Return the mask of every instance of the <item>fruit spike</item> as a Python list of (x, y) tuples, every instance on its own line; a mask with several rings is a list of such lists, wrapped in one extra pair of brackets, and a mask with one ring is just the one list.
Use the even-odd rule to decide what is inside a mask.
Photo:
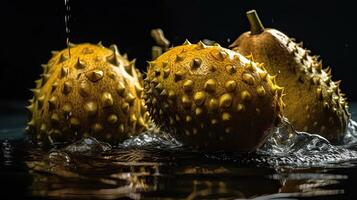
[[(149, 118), (142, 97), (142, 81), (134, 65), (134, 62), (130, 62), (119, 54), (116, 46), (112, 45), (110, 49), (100, 45), (87, 44), (80, 44), (72, 45), (71, 50), (71, 57), (67, 57), (67, 49), (55, 53), (48, 63), (49, 64), (43, 65), (44, 71), (41, 79), (36, 82), (37, 89), (32, 89), (34, 97), (26, 108), (30, 111), (30, 119), (28, 123), (27, 130), (34, 138), (39, 139), (46, 143), (51, 143), (64, 141), (69, 142), (88, 135), (112, 143), (116, 143), (147, 129)], [(129, 69), (128, 73), (124, 72)]]
[(339, 85), (331, 80), (331, 70), (329, 67), (323, 70), (322, 63), (318, 56), (311, 56), (310, 51), (303, 48), (303, 43), (296, 43), (294, 39), (289, 37), (277, 30), (269, 28), (264, 28), (255, 10), (247, 11), (247, 17), (250, 24), (250, 31), (242, 34), (239, 38), (230, 45), (231, 49), (244, 55), (250, 55), (254, 56), (254, 61), (261, 63), (266, 63), (265, 67), (270, 74), (276, 75), (276, 83), (284, 87), (285, 94), (284, 101), (286, 105), (284, 113), (297, 130), (304, 131), (321, 135), (328, 139), (332, 142), (336, 142), (344, 135), (350, 115), (348, 112), (348, 106), (345, 99), (340, 92)]
[(183, 144), (207, 151), (223, 150), (230, 151), (252, 151), (259, 147), (264, 142), (268, 135), (267, 129), (280, 119), (282, 102), (281, 103), (282, 90), (270, 79), (262, 79), (260, 74), (267, 74), (263, 68), (259, 68), (257, 64), (234, 52), (217, 45), (213, 46), (205, 45), (201, 42), (193, 44), (187, 41), (184, 45), (172, 48), (163, 54), (154, 61), (149, 63), (147, 77), (144, 81), (145, 97), (148, 109), (155, 122), (165, 130), (175, 135)]

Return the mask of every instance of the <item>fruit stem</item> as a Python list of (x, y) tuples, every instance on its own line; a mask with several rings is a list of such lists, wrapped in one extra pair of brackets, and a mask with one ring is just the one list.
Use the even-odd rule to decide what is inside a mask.
[(262, 33), (264, 31), (264, 27), (260, 20), (258, 15), (256, 11), (257, 10), (251, 10), (247, 12), (246, 11), (246, 15), (248, 19), (250, 26), (252, 36), (253, 35)]

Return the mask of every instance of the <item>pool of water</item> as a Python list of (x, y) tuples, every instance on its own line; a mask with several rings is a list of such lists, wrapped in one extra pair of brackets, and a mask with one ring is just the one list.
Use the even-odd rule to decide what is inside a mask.
[[(267, 199), (356, 199), (357, 193), (355, 186), (357, 182), (357, 146), (354, 139), (356, 124), (351, 120), (350, 127), (350, 136), (343, 145), (335, 146), (331, 145), (322, 138), (304, 133), (295, 133), (291, 138), (286, 138), (286, 142), (277, 144), (276, 140), (281, 132), (292, 131), (289, 126), (285, 125), (274, 130), (274, 136), (260, 149), (256, 153), (242, 154), (226, 153), (222, 152), (208, 153), (197, 152), (183, 147), (173, 138), (166, 134), (155, 136), (147, 132), (116, 146), (111, 146), (91, 138), (87, 138), (73, 143), (46, 150), (39, 148), (27, 141), (23, 130), (26, 119), (26, 114), (22, 102), (2, 102), (0, 108), (0, 174), (1, 186), (0, 199), (154, 199), (240, 199), (244, 198)], [(353, 120), (357, 120), (357, 104), (353, 102), (350, 106)]]

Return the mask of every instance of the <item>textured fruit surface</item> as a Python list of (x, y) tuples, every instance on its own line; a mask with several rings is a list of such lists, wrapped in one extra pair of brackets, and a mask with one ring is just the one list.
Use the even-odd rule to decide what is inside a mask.
[(148, 109), (154, 120), (163, 129), (173, 134), (184, 144), (195, 148), (207, 150), (248, 151), (253, 151), (263, 143), (268, 135), (268, 130), (275, 122), (280, 120), (282, 88), (274, 84), (274, 77), (270, 76), (265, 70), (238, 53), (216, 46), (207, 46), (202, 43), (190, 44), (187, 40), (184, 45), (173, 48), (162, 55), (154, 61), (149, 63), (147, 76), (144, 82), (145, 97)]
[(322, 69), (322, 63), (317, 56), (311, 56), (310, 51), (303, 48), (302, 43), (298, 44), (295, 41), (276, 29), (269, 29), (257, 28), (257, 23), (251, 22), (251, 31), (243, 34), (229, 47), (244, 55), (252, 54), (255, 61), (263, 63), (269, 73), (273, 75), (277, 75), (276, 80), (278, 84), (284, 87), (286, 95), (284, 99), (285, 106), (284, 113), (297, 130), (304, 131), (322, 135), (334, 143), (344, 134), (349, 117), (347, 102), (339, 88), (339, 81), (335, 82), (331, 81), (331, 72), (330, 68)]
[(112, 143), (120, 141), (147, 128), (148, 115), (142, 99), (143, 89), (140, 81), (139, 72), (134, 68), (135, 61), (130, 62), (118, 52), (117, 48), (114, 44), (110, 48), (106, 48), (100, 44), (96, 45), (90, 44), (81, 44), (77, 45), (71, 45), (70, 52), (66, 49), (59, 52), (53, 52), (53, 56), (47, 64), (43, 66), (44, 71), (40, 79), (36, 81), (36, 88), (32, 90), (35, 96), (30, 101), (30, 105), (27, 107), (30, 112), (31, 116), (27, 126), (28, 131), (40, 141), (53, 143), (54, 142), (71, 141), (86, 136), (93, 136), (98, 139)]

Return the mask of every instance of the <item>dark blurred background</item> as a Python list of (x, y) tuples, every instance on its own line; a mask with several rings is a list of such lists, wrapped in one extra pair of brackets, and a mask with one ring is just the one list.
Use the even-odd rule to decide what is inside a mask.
[[(309, 0), (289, 1), (228, 1), (224, 0), (214, 1), (193, 0), (175, 1), (165, 0), (149, 1), (128, 0), (114, 1), (103, 0), (99, 1), (70, 0), (71, 12), (70, 26), (71, 32), (70, 38), (73, 43), (103, 41), (103, 45), (117, 44), (122, 52), (128, 53), (130, 59), (137, 58), (138, 66), (144, 71), (146, 67), (145, 62), (150, 59), (151, 47), (154, 43), (150, 35), (150, 30), (159, 27), (163, 29), (168, 39), (175, 45), (180, 44), (187, 38), (193, 42), (206, 38), (216, 41), (226, 47), (243, 32), (247, 31), (249, 27), (244, 12), (256, 8), (265, 27), (273, 27), (300, 41), (304, 41), (304, 46), (322, 57), (325, 66), (331, 66), (334, 80), (342, 80), (342, 88), (350, 100), (357, 101), (357, 95), (354, 87), (357, 83), (356, 72), (356, 50), (355, 9), (353, 1), (313, 1)], [(38, 1), (2, 0), (0, 10), (1, 29), (0, 76), (0, 100), (24, 100), (32, 96), (28, 89), (34, 87), (33, 81), (38, 78), (41, 71), (40, 64), (47, 62), (51, 55), (50, 51), (65, 48), (65, 42), (66, 38), (64, 22), (65, 7), (64, 0)]]

